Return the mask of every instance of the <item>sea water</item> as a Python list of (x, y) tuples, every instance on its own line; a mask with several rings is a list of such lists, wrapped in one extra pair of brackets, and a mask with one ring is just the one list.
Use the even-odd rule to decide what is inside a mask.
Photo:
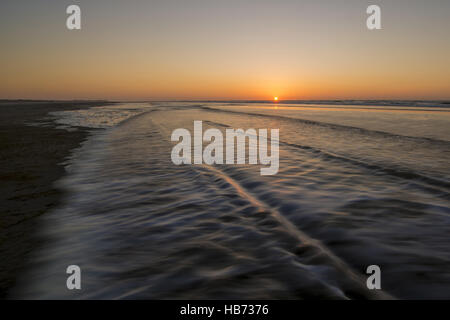
[[(95, 298), (220, 299), (383, 298), (450, 298), (450, 109), (441, 105), (423, 106), (419, 103), (390, 104), (378, 106), (372, 104), (299, 104), (171, 102), (154, 102), (62, 112), (54, 115), (60, 125), (104, 128), (95, 131), (69, 161), (68, 174), (58, 184), (68, 194), (63, 205), (42, 218), (41, 235), (45, 243), (32, 259), (26, 279), (17, 291), (18, 297), (39, 298)], [(261, 176), (259, 167), (252, 165), (174, 165), (171, 159), (171, 133), (177, 128), (192, 128), (195, 120), (202, 120), (205, 128), (256, 128), (279, 129), (279, 172), (272, 176)], [(82, 290), (69, 291), (66, 286), (66, 267), (78, 264), (82, 273)], [(381, 290), (367, 290), (365, 269), (370, 265), (379, 265), (381, 270)]]

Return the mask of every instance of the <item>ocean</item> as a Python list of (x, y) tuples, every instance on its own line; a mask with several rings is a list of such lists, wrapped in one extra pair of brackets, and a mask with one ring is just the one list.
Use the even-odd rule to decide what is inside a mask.
[[(48, 116), (58, 127), (73, 130), (80, 126), (92, 128), (92, 134), (66, 163), (68, 173), (57, 185), (67, 192), (64, 205), (42, 217), (40, 233), (44, 243), (31, 261), (27, 273), (16, 290), (18, 298), (110, 299), (390, 299), (450, 298), (450, 105), (436, 102), (370, 102), (272, 103), (244, 102), (168, 102), (128, 103), (85, 110), (55, 112)], [(171, 133), (178, 128), (192, 129), (194, 120), (202, 120), (205, 128), (279, 129), (279, 172), (275, 175), (261, 176), (260, 165), (174, 165), (170, 157), (172, 148)], [(82, 273), (82, 289), (71, 291), (66, 288), (66, 267), (78, 264)], [(381, 270), (381, 290), (368, 290), (366, 268), (377, 264)]]

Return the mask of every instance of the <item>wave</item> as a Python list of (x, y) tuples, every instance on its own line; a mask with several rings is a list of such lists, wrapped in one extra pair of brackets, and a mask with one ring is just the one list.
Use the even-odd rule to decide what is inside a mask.
[(325, 105), (348, 106), (369, 106), (392, 107), (411, 107), (438, 108), (450, 108), (450, 101), (440, 100), (278, 100), (276, 103), (272, 100), (188, 100), (186, 101), (179, 101), (179, 103), (185, 102), (198, 103), (218, 103), (232, 105), (236, 105), (240, 104), (244, 105), (249, 104), (267, 103), (272, 104), (290, 104), (313, 105)]
[(327, 264), (333, 266), (346, 277), (345, 280), (352, 283), (354, 290), (343, 293), (351, 298), (355, 296), (376, 299), (392, 299), (392, 296), (383, 291), (367, 291), (366, 287), (365, 280), (362, 276), (352, 270), (352, 268), (330, 250), (320, 241), (311, 237), (302, 231), (287, 218), (275, 209), (258, 198), (254, 196), (241, 185), (238, 181), (233, 179), (232, 177), (216, 167), (209, 165), (202, 166), (214, 174), (218, 178), (224, 181), (240, 195), (240, 197), (246, 200), (259, 209), (259, 213), (264, 212), (268, 213), (292, 236), (298, 239), (298, 242), (302, 249), (296, 250), (296, 254), (300, 256), (313, 252), (317, 255), (322, 255)]
[(403, 135), (395, 134), (383, 131), (371, 130), (364, 128), (357, 127), (330, 123), (326, 122), (316, 121), (298, 118), (286, 117), (288, 116), (275, 115), (256, 113), (241, 111), (226, 110), (222, 109), (213, 108), (206, 106), (201, 106), (202, 109), (214, 112), (219, 112), (239, 114), (245, 114), (245, 115), (279, 119), (292, 121), (304, 123), (304, 124), (320, 126), (338, 130), (353, 131), (357, 131), (365, 134), (372, 135), (378, 135), (386, 137), (400, 138), (405, 139), (409, 139), (417, 141), (422, 141), (433, 142), (441, 144), (447, 147), (450, 147), (450, 143), (449, 141), (426, 137), (419, 137)]
[[(278, 144), (297, 149), (306, 150), (329, 160), (337, 160), (342, 161), (368, 169), (376, 173), (382, 173), (403, 179), (413, 181), (417, 186), (442, 198), (449, 200), (450, 198), (450, 182), (448, 181), (425, 175), (414, 171), (409, 168), (391, 167), (387, 167), (361, 160), (356, 159), (346, 156), (340, 155), (327, 151), (311, 146), (301, 145), (292, 143), (284, 142), (280, 140)], [(219, 126), (228, 128), (232, 128), (228, 125), (212, 121), (207, 120), (203, 122)], [(425, 183), (429, 186), (425, 186), (418, 183)], [(372, 132), (368, 130), (361, 129), (365, 132)], [(340, 128), (347, 128), (344, 126), (337, 126)], [(443, 188), (448, 190), (437, 189), (438, 187)], [(287, 117), (276, 116), (275, 117), (285, 118)], [(255, 115), (259, 116), (259, 114), (250, 114)], [(405, 137), (409, 139), (411, 137)]]

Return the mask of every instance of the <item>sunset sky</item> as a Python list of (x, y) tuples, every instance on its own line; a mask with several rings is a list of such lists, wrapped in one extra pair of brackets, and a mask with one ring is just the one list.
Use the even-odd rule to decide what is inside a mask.
[[(450, 99), (450, 0), (322, 0), (193, 0), (123, 1), (111, 0), (79, 1), (25, 0), (17, 1), (1, 0), (0, 5), (0, 98), (69, 99), (112, 99), (131, 100), (154, 99), (270, 99), (276, 95), (281, 99)], [(79, 32), (66, 30), (66, 6), (77, 3), (82, 9), (82, 28)], [(366, 28), (366, 9), (369, 4), (379, 4), (382, 9), (382, 30), (370, 31)]]

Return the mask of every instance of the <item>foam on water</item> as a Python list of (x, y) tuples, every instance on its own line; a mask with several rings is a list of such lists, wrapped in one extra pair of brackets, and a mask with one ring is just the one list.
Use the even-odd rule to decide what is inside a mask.
[(103, 106), (86, 109), (63, 111), (57, 111), (49, 113), (55, 123), (59, 125), (59, 128), (83, 127), (94, 128), (110, 128), (130, 118), (147, 111), (152, 107), (146, 103), (144, 104), (119, 104), (108, 106)]

